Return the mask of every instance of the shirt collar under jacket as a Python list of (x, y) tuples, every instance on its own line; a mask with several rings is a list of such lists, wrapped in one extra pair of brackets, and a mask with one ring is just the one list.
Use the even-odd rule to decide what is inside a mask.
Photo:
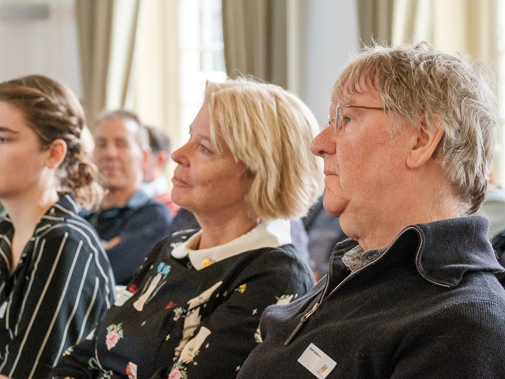
[[(95, 212), (90, 221), (91, 224), (96, 227), (98, 220), (98, 216), (102, 219), (116, 218), (120, 212), (124, 209), (130, 209), (134, 210), (141, 207), (145, 205), (146, 202), (150, 200), (150, 198), (141, 188), (133, 194), (125, 205), (120, 207), (115, 207), (103, 209), (99, 211)], [(86, 216), (90, 212), (82, 212), (81, 216)]]
[[(498, 263), (496, 256), (487, 236), (489, 223), (486, 218), (478, 216), (471, 216), (438, 221), (426, 224), (418, 224), (405, 228), (385, 251), (383, 259), (407, 259), (412, 255), (408, 252), (415, 252), (415, 262), (420, 275), (425, 279), (435, 284), (447, 287), (455, 287), (460, 283), (465, 273), (473, 271), (488, 271), (494, 273), (505, 272), (504, 268)], [(341, 257), (359, 244), (355, 241), (349, 239), (336, 245), (332, 259)]]
[(166, 193), (169, 191), (168, 181), (167, 181), (166, 177), (163, 176), (156, 179), (149, 183), (143, 183), (141, 187), (142, 190), (150, 197), (152, 197)]
[(144, 191), (141, 187), (140, 189), (135, 192), (130, 198), (126, 204), (125, 207), (131, 208), (134, 209), (138, 208), (144, 205), (150, 198)]
[(279, 220), (265, 221), (247, 233), (225, 244), (211, 248), (198, 250), (192, 250), (187, 247), (193, 245), (194, 241), (200, 238), (202, 232), (201, 230), (192, 236), (185, 242), (175, 247), (172, 252), (172, 256), (177, 259), (181, 259), (189, 256), (191, 263), (195, 269), (200, 270), (205, 259), (215, 262), (237, 255), (243, 252), (269, 247), (276, 247), (291, 243), (290, 224), (289, 220)]

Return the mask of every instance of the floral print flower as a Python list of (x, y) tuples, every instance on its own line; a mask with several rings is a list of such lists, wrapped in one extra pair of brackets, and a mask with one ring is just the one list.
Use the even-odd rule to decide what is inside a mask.
[(135, 294), (138, 290), (137, 286), (135, 286), (137, 285), (133, 283), (128, 287), (128, 291), (132, 293), (133, 294)]
[(127, 374), (129, 379), (137, 379), (137, 365), (131, 362), (129, 362), (126, 367), (126, 374)]
[(116, 346), (116, 345), (123, 336), (122, 324), (114, 325), (116, 324), (112, 324), (107, 327), (106, 343), (108, 350), (110, 350), (114, 347)]
[(170, 309), (178, 305), (172, 301), (168, 302), (170, 303), (164, 308), (166, 309)]
[(170, 271), (171, 270), (171, 266), (164, 263), (165, 262), (160, 262), (157, 269), (157, 273), (160, 273), (165, 279), (166, 277)]
[(168, 377), (168, 379), (181, 379), (182, 377), (182, 375), (180, 371), (176, 366), (170, 373)]
[(174, 321), (178, 321), (180, 318), (180, 317), (184, 315), (186, 311), (183, 307), (177, 307), (179, 308), (175, 308), (173, 312), (174, 312), (175, 316), (174, 317)]

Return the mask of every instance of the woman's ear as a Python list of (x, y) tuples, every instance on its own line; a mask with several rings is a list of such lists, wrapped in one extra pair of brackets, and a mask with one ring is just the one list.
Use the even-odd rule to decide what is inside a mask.
[(66, 155), (67, 150), (67, 146), (65, 141), (61, 139), (55, 139), (51, 144), (48, 150), (48, 154), (46, 162), (46, 167), (53, 169), (58, 167), (63, 161)]
[(413, 143), (407, 159), (407, 166), (412, 169), (417, 169), (424, 165), (434, 154), (445, 132), (442, 121), (438, 115), (430, 117), (429, 122), (424, 114), (419, 117), (418, 124), (416, 128), (417, 133), (415, 134)]

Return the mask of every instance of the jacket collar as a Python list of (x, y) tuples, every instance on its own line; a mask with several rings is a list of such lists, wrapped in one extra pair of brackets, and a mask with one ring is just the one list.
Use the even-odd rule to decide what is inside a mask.
[[(385, 251), (383, 259), (387, 256), (393, 259), (410, 259), (414, 257), (417, 270), (423, 278), (435, 284), (446, 287), (456, 287), (461, 281), (465, 273), (476, 271), (486, 271), (494, 273), (505, 272), (504, 268), (498, 263), (496, 255), (488, 239), (488, 232), (489, 222), (485, 217), (473, 216), (438, 221), (426, 224), (418, 224), (405, 228)], [(341, 255), (358, 245), (357, 241), (347, 240), (336, 245), (336, 254)]]
[(420, 273), (424, 278), (437, 284), (452, 287), (457, 286), (465, 273), (476, 271), (486, 271), (494, 273), (504, 272), (503, 267), (498, 263), (496, 255), (488, 239), (489, 222), (485, 217), (473, 216), (439, 221), (427, 224), (421, 224), (414, 226), (420, 233), (420, 244), (416, 259), (416, 264)]

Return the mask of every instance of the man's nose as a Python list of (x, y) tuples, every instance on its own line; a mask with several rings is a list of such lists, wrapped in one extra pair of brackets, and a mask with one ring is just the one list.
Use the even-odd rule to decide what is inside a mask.
[(118, 151), (117, 147), (112, 144), (106, 144), (108, 145), (95, 149), (95, 156), (98, 158), (110, 158), (115, 157), (118, 155)]
[(310, 148), (312, 153), (317, 156), (324, 157), (325, 154), (331, 153), (334, 148), (332, 150), (331, 146), (333, 142), (333, 130), (331, 125), (327, 127), (316, 136), (311, 143)]

